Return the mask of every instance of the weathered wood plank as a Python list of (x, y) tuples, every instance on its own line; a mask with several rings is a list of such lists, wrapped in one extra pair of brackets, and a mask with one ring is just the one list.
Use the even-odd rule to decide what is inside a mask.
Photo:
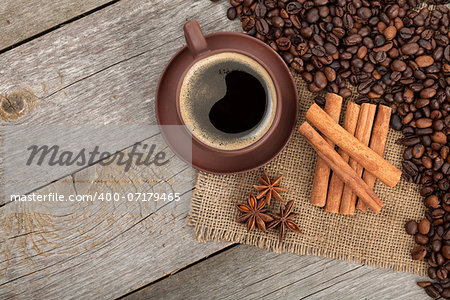
[(62, 1), (44, 0), (23, 0), (19, 1), (13, 0), (3, 0), (0, 6), (0, 51), (18, 43), (58, 25), (90, 11), (96, 8), (113, 1), (109, 0), (69, 0)]
[(342, 261), (311, 256), (300, 256), (289, 254), (277, 254), (249, 246), (239, 245), (166, 278), (130, 295), (125, 299), (207, 299), (212, 297), (216, 299), (406, 299), (423, 299), (427, 296), (415, 283), (420, 277), (412, 274), (396, 273), (390, 270), (376, 269), (357, 264)]
[[(12, 203), (2, 208), (2, 226), (0, 230), (0, 299), (14, 297), (23, 299), (38, 298), (54, 299), (69, 298), (113, 298), (122, 295), (226, 247), (228, 243), (199, 243), (193, 238), (192, 229), (184, 223), (190, 207), (191, 192), (196, 178), (194, 170), (171, 153), (169, 164), (162, 171), (156, 166), (135, 166), (129, 172), (124, 172), (122, 167), (111, 165), (102, 167), (98, 164), (52, 184), (38, 191), (40, 195), (57, 192), (62, 195), (92, 195), (103, 192), (120, 194), (154, 192), (164, 193), (175, 192), (182, 194), (180, 201), (128, 201), (124, 199), (113, 201), (38, 203), (29, 203), (27, 214), (10, 213), (16, 203)], [(48, 213), (41, 213), (44, 207)], [(34, 213), (39, 208), (39, 213)]]
[[(8, 65), (9, 68), (0, 70), (0, 91), (4, 91), (7, 97), (15, 90), (31, 90), (37, 97), (35, 108), (16, 120), (0, 121), (3, 124), (13, 125), (20, 124), (30, 125), (35, 124), (157, 124), (154, 112), (154, 94), (161, 71), (170, 58), (184, 43), (182, 27), (186, 19), (197, 18), (206, 33), (223, 30), (236, 30), (240, 24), (226, 21), (225, 16), (218, 20), (217, 15), (223, 15), (227, 4), (223, 2), (214, 4), (210, 1), (151, 1), (134, 0), (122, 1), (12, 50), (0, 55), (0, 65)], [(22, 134), (36, 135), (40, 134), (37, 128), (32, 127)], [(29, 192), (33, 187), (25, 185), (17, 193)], [(69, 174), (59, 173), (54, 171), (54, 181)], [(6, 153), (4, 159), (8, 160), (13, 153)], [(20, 129), (15, 133), (21, 135)]]
[[(197, 16), (207, 33), (237, 26), (225, 21), (217, 23), (216, 15), (223, 13), (226, 4), (214, 5), (207, 1), (151, 1), (123, 1), (0, 55), (0, 62), (11, 67), (1, 70), (0, 90), (9, 96), (14, 89), (32, 91), (37, 99), (36, 107), (17, 120), (2, 121), (6, 124), (155, 124), (153, 97), (157, 80), (162, 69), (171, 56), (184, 42), (181, 29), (188, 10), (191, 18)], [(0, 234), (4, 254), (0, 292), (1, 297), (15, 296), (19, 298), (40, 297), (56, 298), (65, 297), (114, 297), (122, 295), (221, 249), (226, 243), (198, 244), (193, 238), (191, 229), (185, 227), (185, 219), (190, 207), (189, 192), (196, 177), (191, 176), (189, 183), (174, 189), (185, 193), (180, 202), (142, 208), (142, 215), (129, 214), (129, 207), (100, 206), (93, 215), (90, 207), (87, 215), (84, 207), (61, 207), (59, 215), (50, 217), (36, 216), (8, 215), (6, 211), (11, 204), (1, 208), (6, 227)], [(133, 191), (136, 180), (129, 187), (125, 184), (111, 186), (98, 184), (89, 185), (99, 172), (94, 166), (74, 175), (76, 180), (86, 180), (91, 191)], [(142, 170), (134, 179), (150, 178), (159, 173)], [(112, 171), (101, 176), (119, 179), (125, 176), (122, 171)], [(183, 170), (173, 166), (167, 169), (163, 180)], [(80, 193), (87, 188), (75, 182), (76, 191)], [(45, 188), (46, 192), (55, 191), (57, 182)], [(215, 13), (203, 14), (211, 6)], [(182, 185), (180, 178), (174, 177), (175, 184)], [(176, 9), (184, 3), (185, 10)], [(154, 188), (146, 185), (147, 190)]]

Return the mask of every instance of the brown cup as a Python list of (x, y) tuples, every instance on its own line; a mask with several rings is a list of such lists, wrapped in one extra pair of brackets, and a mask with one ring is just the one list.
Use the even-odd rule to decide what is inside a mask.
[[(294, 81), (287, 66), (277, 53), (258, 39), (239, 33), (216, 33), (204, 36), (196, 20), (185, 23), (184, 29), (187, 46), (176, 53), (164, 71), (160, 79), (156, 95), (156, 112), (159, 125), (189, 125), (173, 127), (161, 126), (162, 134), (173, 151), (183, 159), (191, 162), (194, 167), (207, 172), (223, 174), (238, 173), (254, 169), (270, 161), (283, 149), (293, 132), (296, 123), (298, 110), (298, 97)], [(223, 67), (241, 67), (259, 79), (264, 86), (267, 98), (264, 116), (255, 128), (239, 135), (220, 133), (207, 123), (207, 111), (220, 93), (220, 86), (210, 85), (209, 81), (214, 82), (214, 72), (201, 77), (211, 65)], [(189, 101), (189, 95), (198, 91), (198, 85), (208, 92), (202, 97), (196, 97), (196, 102)], [(185, 147), (192, 142), (192, 152)]]

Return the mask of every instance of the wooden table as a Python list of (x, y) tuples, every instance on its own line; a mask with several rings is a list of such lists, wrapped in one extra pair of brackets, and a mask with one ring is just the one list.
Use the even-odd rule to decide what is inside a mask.
[[(7, 203), (2, 206), (2, 227), (0, 231), (1, 286), (0, 298), (126, 298), (198, 299), (209, 298), (368, 299), (424, 299), (425, 293), (414, 284), (419, 278), (414, 275), (373, 268), (337, 260), (287, 254), (276, 254), (252, 247), (225, 243), (198, 243), (193, 236), (193, 230), (184, 223), (189, 210), (191, 190), (195, 182), (195, 171), (182, 162), (171, 166), (164, 176), (172, 181), (183, 195), (181, 201), (155, 205), (140, 213), (131, 215), (119, 208), (112, 214), (102, 207), (92, 216), (85, 218), (74, 208), (61, 217), (5, 214)], [(220, 31), (240, 31), (240, 22), (229, 22), (225, 16), (229, 1), (189, 0), (64, 0), (3, 0), (0, 7), (0, 92), (7, 97), (11, 91), (33, 91), (36, 97), (36, 107), (14, 120), (0, 120), (2, 126), (24, 124), (156, 124), (154, 109), (155, 88), (161, 71), (171, 57), (184, 43), (182, 26), (186, 20), (197, 19), (205, 33)], [(34, 187), (37, 193), (56, 190), (66, 193), (80, 193), (87, 189), (113, 190), (118, 188), (91, 184), (94, 178), (121, 178), (123, 174), (113, 168), (103, 169), (98, 164), (63, 175), (41, 187)], [(142, 169), (135, 180), (152, 176)], [(190, 179), (177, 184), (177, 177)]]

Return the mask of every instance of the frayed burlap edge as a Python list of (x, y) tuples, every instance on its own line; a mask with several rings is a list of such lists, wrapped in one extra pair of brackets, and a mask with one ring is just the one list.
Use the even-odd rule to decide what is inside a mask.
[[(223, 230), (212, 229), (202, 226), (196, 226), (194, 230), (196, 240), (203, 243), (211, 241), (216, 242), (225, 241), (250, 245), (265, 249), (277, 253), (291, 253), (299, 255), (312, 255), (327, 258), (337, 259), (362, 264), (372, 267), (390, 269), (399, 272), (405, 272), (414, 273), (425, 277), (427, 274), (426, 270), (420, 266), (412, 266), (389, 263), (385, 263), (350, 255), (340, 254), (330, 251), (322, 250), (291, 243), (284, 242), (280, 244), (278, 241), (274, 241), (267, 238), (256, 237), (238, 233), (236, 232), (227, 232)], [(194, 226), (196, 224), (191, 223), (190, 226)]]

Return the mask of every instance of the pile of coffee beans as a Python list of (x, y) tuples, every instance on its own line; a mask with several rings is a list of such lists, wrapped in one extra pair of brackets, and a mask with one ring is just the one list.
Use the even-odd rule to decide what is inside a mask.
[[(450, 129), (450, 36), (449, 32), (450, 12), (446, 5), (450, 0), (428, 1), (426, 5), (413, 0), (384, 1), (380, 0), (230, 0), (231, 7), (227, 10), (227, 17), (231, 20), (239, 17), (245, 32), (265, 42), (281, 55), (285, 62), (306, 81), (311, 92), (327, 91), (339, 94), (345, 98), (351, 97), (352, 92), (347, 86), (347, 82), (356, 87), (358, 94), (357, 103), (380, 103), (394, 108), (390, 127), (403, 133), (404, 137), (396, 142), (406, 147), (403, 157), (403, 175), (406, 180), (423, 185), (420, 192), (425, 198), (424, 203), (427, 208), (425, 219), (418, 224), (414, 220), (406, 224), (407, 233), (414, 234), (417, 245), (411, 252), (413, 259), (426, 259), (429, 264), (429, 277), (438, 281), (419, 283), (431, 297), (441, 296), (446, 298), (450, 296), (450, 194), (450, 152), (448, 136)], [(320, 104), (324, 98), (318, 97), (316, 101)]]
[[(418, 245), (411, 250), (412, 259), (419, 260), (426, 258), (429, 265), (428, 272), (428, 276), (432, 279), (438, 280), (434, 284), (430, 281), (419, 282), (418, 285), (424, 288), (427, 294), (434, 298), (441, 296), (445, 298), (450, 298), (450, 278), (448, 278), (450, 267), (450, 229), (447, 222), (449, 218), (445, 210), (441, 208), (437, 208), (431, 212), (427, 211), (427, 216), (418, 223), (415, 221), (408, 221), (405, 225), (406, 232), (411, 235), (414, 235), (415, 241)], [(440, 202), (436, 196), (432, 195), (430, 201)], [(441, 223), (438, 225), (435, 223)]]

